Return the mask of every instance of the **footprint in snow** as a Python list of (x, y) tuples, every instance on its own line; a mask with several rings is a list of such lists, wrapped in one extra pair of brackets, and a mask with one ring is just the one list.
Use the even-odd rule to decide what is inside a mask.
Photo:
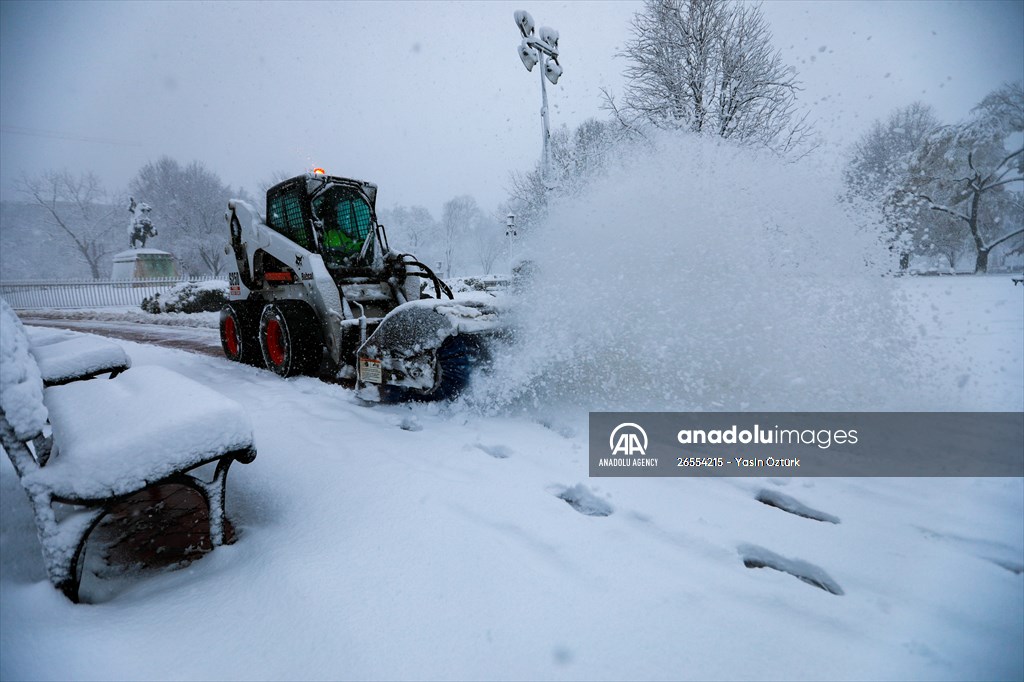
[(565, 646), (556, 646), (552, 652), (554, 662), (559, 665), (567, 665), (573, 662), (574, 658), (572, 650)]
[(423, 428), (419, 421), (415, 416), (410, 415), (405, 417), (399, 422), (399, 427), (403, 430), (413, 432), (419, 431)]
[(475, 447), (489, 455), (497, 459), (505, 459), (510, 457), (514, 453), (511, 449), (503, 445), (486, 445), (477, 443)]
[(995, 541), (979, 538), (968, 537), (922, 528), (918, 528), (927, 539), (939, 541), (978, 557), (1014, 574), (1019, 575), (1024, 574), (1024, 565), (1021, 561), (1019, 551), (1015, 546)]
[(582, 515), (603, 517), (613, 514), (613, 508), (610, 503), (599, 497), (582, 483), (571, 487), (563, 487), (559, 486), (551, 489), (555, 496), (565, 501), (574, 509)]
[(565, 439), (571, 439), (575, 437), (577, 432), (575, 428), (562, 424), (558, 424), (546, 419), (541, 419), (537, 422), (543, 427), (554, 432)]
[(840, 518), (805, 505), (796, 499), (780, 492), (768, 489), (763, 489), (758, 492), (755, 499), (764, 504), (801, 517), (827, 523), (840, 524)]
[(786, 558), (762, 547), (746, 544), (737, 547), (746, 568), (769, 568), (790, 574), (804, 582), (832, 594), (841, 596), (845, 593), (835, 580), (821, 567), (803, 560)]

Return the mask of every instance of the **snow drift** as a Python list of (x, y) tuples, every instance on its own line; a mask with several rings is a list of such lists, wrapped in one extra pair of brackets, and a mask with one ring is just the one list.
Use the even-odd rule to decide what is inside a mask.
[(766, 152), (694, 135), (664, 134), (653, 141), (624, 150), (607, 171), (576, 197), (555, 202), (547, 224), (523, 245), (536, 270), (520, 302), (516, 323), (521, 343), (497, 361), (492, 376), (477, 383), (477, 397), (486, 405), (571, 403), (590, 409), (725, 410), (729, 409), (814, 410), (925, 408), (919, 390), (911, 397), (904, 388), (922, 380), (909, 374), (911, 342), (899, 329), (904, 313), (892, 296), (891, 259), (880, 238), (877, 217), (839, 201), (839, 178), (810, 164), (788, 163)]

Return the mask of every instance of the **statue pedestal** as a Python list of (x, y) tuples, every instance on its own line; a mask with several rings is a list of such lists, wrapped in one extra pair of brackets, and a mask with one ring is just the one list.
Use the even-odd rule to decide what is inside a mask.
[(129, 250), (116, 254), (113, 258), (112, 280), (121, 280), (155, 279), (159, 278), (166, 279), (180, 277), (176, 261), (172, 254), (156, 249), (142, 248)]

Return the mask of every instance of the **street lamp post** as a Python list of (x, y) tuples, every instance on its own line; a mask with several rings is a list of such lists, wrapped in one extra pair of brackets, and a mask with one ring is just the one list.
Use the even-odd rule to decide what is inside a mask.
[(562, 68), (558, 62), (558, 44), (559, 34), (557, 30), (547, 27), (536, 29), (532, 16), (524, 10), (517, 10), (514, 14), (515, 21), (521, 32), (522, 40), (518, 48), (518, 55), (529, 72), (539, 63), (541, 76), (542, 106), (541, 110), (543, 143), (542, 148), (542, 177), (546, 188), (550, 175), (549, 125), (548, 106), (545, 78), (555, 85), (562, 73)]
[(509, 265), (510, 269), (514, 266), (514, 256), (513, 252), (514, 244), (514, 239), (517, 235), (515, 221), (515, 216), (513, 213), (509, 213), (506, 217), (506, 236), (508, 239)]

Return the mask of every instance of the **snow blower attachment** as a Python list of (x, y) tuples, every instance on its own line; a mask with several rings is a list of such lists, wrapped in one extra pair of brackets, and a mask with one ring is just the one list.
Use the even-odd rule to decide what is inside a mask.
[(376, 184), (332, 176), (319, 170), (281, 182), (267, 191), (266, 218), (244, 200), (230, 200), (226, 214), (231, 243), (225, 250), (236, 262), (229, 272), (229, 304), (221, 311), (220, 330), (223, 351), (229, 359), (267, 368), (285, 377), (306, 374), (356, 380), (363, 396), (372, 399), (450, 399), (466, 387), (471, 369), (486, 357), (487, 339), (498, 331), (495, 309), (484, 302), (455, 300), (449, 287), (415, 256), (390, 250), (384, 227), (377, 222), (375, 212)]

